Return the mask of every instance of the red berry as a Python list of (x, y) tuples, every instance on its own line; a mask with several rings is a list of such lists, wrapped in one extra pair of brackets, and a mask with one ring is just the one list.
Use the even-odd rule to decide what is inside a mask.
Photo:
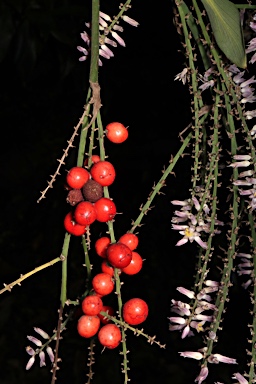
[(101, 222), (106, 222), (111, 220), (115, 217), (116, 213), (116, 207), (114, 203), (111, 199), (103, 197), (98, 200), (98, 201), (94, 203), (94, 206), (96, 210), (96, 219)]
[(92, 224), (96, 219), (96, 210), (93, 204), (87, 201), (79, 202), (75, 209), (74, 214), (74, 218), (75, 220), (78, 224), (86, 226)]
[(122, 268), (127, 267), (130, 263), (132, 259), (132, 252), (129, 247), (128, 247), (124, 244), (117, 242), (119, 243), (112, 244), (108, 246), (107, 251), (107, 259), (110, 263), (110, 264), (116, 268)]
[(100, 297), (96, 295), (90, 295), (86, 297), (85, 297), (83, 301), (82, 302), (82, 310), (85, 315), (94, 316), (94, 315), (98, 315), (101, 310), (102, 310), (103, 304), (103, 303)]
[(116, 174), (114, 167), (110, 162), (106, 161), (99, 161), (93, 165), (90, 171), (92, 178), (96, 181), (101, 185), (104, 186), (108, 186), (112, 184), (115, 178)]
[(102, 237), (98, 239), (97, 239), (95, 243), (95, 248), (97, 255), (98, 255), (103, 258), (106, 258), (106, 251), (108, 246), (111, 242), (110, 238), (108, 237)]
[[(92, 155), (91, 158), (92, 165), (94, 163), (96, 163), (100, 161), (100, 157), (97, 155)], [(86, 158), (84, 161), (84, 166), (87, 166), (88, 164), (89, 158)]]
[(118, 241), (124, 244), (129, 247), (132, 251), (137, 248), (138, 244), (139, 241), (137, 236), (135, 234), (131, 233), (127, 233), (123, 235), (122, 235)]
[(77, 328), (79, 335), (86, 338), (89, 338), (93, 336), (98, 332), (100, 325), (100, 320), (98, 316), (94, 316), (82, 315), (78, 321)]
[[(105, 306), (103, 305), (101, 312), (105, 312), (109, 314), (110, 316), (114, 316), (114, 309), (110, 306)], [(110, 322), (112, 320), (108, 319), (105, 315), (104, 317), (100, 312), (98, 315), (98, 318), (99, 316), (101, 322), (103, 323), (101, 324), (106, 324)]]
[(133, 251), (132, 254), (132, 259), (130, 263), (127, 267), (122, 268), (122, 272), (123, 272), (129, 275), (133, 275), (138, 273), (141, 269), (142, 268), (143, 260), (141, 256), (136, 252)]
[(145, 301), (139, 298), (134, 298), (129, 300), (124, 304), (123, 309), (123, 317), (125, 322), (131, 325), (137, 325), (145, 321), (148, 315), (148, 306)]
[(86, 227), (83, 225), (77, 224), (74, 220), (72, 212), (70, 212), (65, 216), (64, 221), (64, 226), (67, 232), (68, 232), (73, 235), (78, 236), (84, 235), (86, 231)]
[(104, 296), (109, 294), (113, 291), (114, 287), (114, 282), (112, 278), (109, 274), (105, 273), (100, 273), (96, 275), (95, 275), (93, 279), (92, 280), (92, 285), (95, 292), (100, 295)]
[(101, 265), (101, 268), (102, 272), (106, 273), (113, 277), (114, 275), (114, 269), (112, 265), (106, 260), (104, 260)]
[(89, 172), (85, 169), (81, 167), (74, 167), (70, 169), (67, 175), (66, 180), (67, 183), (71, 188), (78, 189), (82, 188), (84, 184), (88, 181), (90, 176)]
[(126, 127), (122, 124), (118, 122), (111, 122), (113, 123), (109, 123), (106, 127), (106, 136), (111, 142), (116, 143), (121, 143), (125, 141), (128, 137), (128, 131)]
[(99, 332), (98, 335), (99, 342), (105, 347), (111, 349), (116, 348), (120, 343), (122, 338), (120, 329), (114, 324), (107, 324), (102, 327)]

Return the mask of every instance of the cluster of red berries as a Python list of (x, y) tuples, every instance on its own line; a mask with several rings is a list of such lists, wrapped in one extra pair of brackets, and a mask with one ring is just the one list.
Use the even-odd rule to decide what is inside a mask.
[[(104, 347), (112, 349), (118, 346), (121, 341), (121, 331), (117, 325), (109, 322), (108, 318), (103, 318), (100, 312), (105, 311), (112, 317), (114, 313), (113, 307), (104, 306), (101, 298), (113, 292), (115, 284), (114, 281), (114, 268), (117, 268), (119, 273), (123, 272), (130, 275), (138, 273), (142, 269), (143, 260), (139, 254), (133, 250), (137, 249), (138, 242), (138, 238), (135, 234), (127, 233), (120, 237), (117, 243), (111, 243), (110, 238), (106, 237), (102, 237), (96, 241), (95, 246), (96, 253), (105, 260), (101, 264), (102, 272), (94, 276), (92, 280), (93, 295), (86, 297), (82, 303), (82, 310), (85, 314), (79, 319), (77, 328), (80, 335), (87, 338), (98, 334), (99, 341)], [(148, 306), (146, 302), (139, 298), (132, 298), (125, 303), (123, 307), (123, 318), (126, 323), (132, 325), (138, 325), (145, 321), (148, 315)], [(101, 321), (104, 325), (100, 328)]]
[[(67, 185), (70, 190), (67, 197), (67, 202), (75, 208), (65, 216), (64, 225), (66, 231), (73, 235), (78, 236), (85, 234), (87, 226), (91, 225), (96, 220), (102, 222), (107, 222), (113, 219), (116, 214), (116, 206), (112, 200), (103, 196), (103, 186), (109, 186), (114, 182), (116, 175), (115, 168), (109, 161), (101, 160), (98, 155), (92, 155), (92, 165), (89, 171), (83, 167), (74, 167), (70, 169), (67, 175), (66, 180)], [(114, 143), (121, 143), (126, 140), (128, 136), (128, 132), (124, 125), (114, 121), (106, 126), (106, 137)], [(88, 165), (88, 159), (86, 159), (84, 166)]]

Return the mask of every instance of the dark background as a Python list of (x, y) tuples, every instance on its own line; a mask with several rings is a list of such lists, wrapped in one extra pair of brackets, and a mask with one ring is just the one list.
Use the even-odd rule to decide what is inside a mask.
[[(56, 159), (61, 157), (75, 126), (83, 112), (88, 86), (89, 62), (79, 62), (80, 53), (76, 49), (76, 45), (83, 45), (80, 35), (91, 16), (89, 2), (77, 0), (56, 1), (8, 0), (0, 3), (0, 113), (1, 133), (0, 170), (1, 190), (0, 283), (9, 283), (36, 267), (60, 255), (64, 235), (63, 218), (69, 209), (64, 188), (65, 174), (76, 163), (77, 147), (71, 151), (58, 179), (43, 201), (37, 203), (41, 190), (45, 189), (49, 175), (54, 173), (58, 164)], [(173, 22), (172, 2), (166, 1), (156, 2), (150, 1), (134, 5), (127, 14), (141, 23), (138, 29), (122, 22), (126, 47), (114, 48), (114, 59), (104, 60), (98, 76), (101, 89), (103, 125), (116, 120), (129, 127), (129, 140), (121, 145), (106, 143), (106, 152), (117, 171), (116, 182), (108, 189), (122, 215), (117, 215), (114, 225), (116, 238), (130, 229), (131, 221), (137, 218), (140, 205), (145, 203), (153, 185), (162, 175), (161, 171), (180, 147), (178, 135), (190, 121), (189, 91), (179, 82), (174, 82), (174, 76), (183, 69), (184, 57), (179, 51), (182, 47)], [(175, 168), (176, 176), (170, 175), (162, 194), (153, 203), (154, 207), (143, 220), (143, 225), (138, 232), (140, 242), (138, 250), (145, 260), (142, 271), (136, 276), (124, 278), (123, 300), (137, 296), (149, 303), (149, 316), (143, 327), (146, 332), (167, 346), (165, 350), (149, 345), (146, 339), (128, 333), (127, 344), (129, 351), (129, 375), (132, 383), (192, 383), (200, 370), (196, 361), (178, 357), (178, 351), (195, 350), (204, 346), (200, 338), (180, 340), (180, 333), (170, 333), (168, 327), (171, 299), (183, 299), (176, 290), (176, 286), (192, 287), (195, 264), (195, 247), (186, 245), (179, 249), (174, 246), (180, 236), (170, 229), (174, 209), (170, 200), (189, 198), (190, 176), (190, 159), (186, 156)], [(50, 334), (57, 324), (61, 275), (61, 263), (57, 264), (25, 280), (20, 287), (15, 286), (11, 293), (5, 292), (0, 299), (0, 370), (1, 384), (51, 383), (50, 362), (46, 356), (47, 367), (39, 368), (39, 359), (28, 373), (24, 370), (29, 357), (24, 349), (30, 343), (25, 336), (35, 334), (33, 327), (40, 327)], [(69, 324), (60, 346), (60, 369), (57, 382), (78, 384), (86, 382), (88, 342), (77, 335), (75, 321)], [(94, 369), (94, 384), (123, 383), (120, 371), (121, 360), (118, 350), (101, 352), (101, 347), (97, 345)], [(84, 290), (86, 275), (83, 265), (83, 252), (79, 239), (72, 238), (69, 255), (68, 286), (68, 297), (74, 301)], [(220, 340), (225, 347), (220, 353), (235, 356), (244, 346), (234, 340), (232, 333), (222, 332)], [(214, 378), (229, 384), (233, 367), (219, 366), (210, 369)], [(119, 1), (101, 1), (101, 10), (111, 16), (117, 15)], [(92, 241), (107, 230), (105, 225), (96, 224), (92, 230)], [(95, 273), (99, 271), (100, 262), (92, 249), (91, 260)], [(241, 320), (233, 316), (230, 323), (236, 330)], [(242, 325), (239, 332), (247, 334)], [(243, 363), (246, 357), (241, 353)]]

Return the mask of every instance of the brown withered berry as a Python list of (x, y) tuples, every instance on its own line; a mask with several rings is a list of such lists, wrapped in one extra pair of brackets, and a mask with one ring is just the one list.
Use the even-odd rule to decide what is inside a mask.
[(92, 179), (91, 179), (83, 186), (82, 191), (85, 200), (86, 200), (93, 203), (99, 200), (103, 195), (103, 187), (97, 182)]
[(72, 206), (74, 206), (80, 202), (84, 200), (83, 195), (81, 189), (74, 189), (70, 190), (67, 196), (67, 202)]

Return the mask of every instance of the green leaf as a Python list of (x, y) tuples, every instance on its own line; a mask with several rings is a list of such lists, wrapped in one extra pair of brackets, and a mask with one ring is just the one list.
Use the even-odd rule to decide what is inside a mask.
[(208, 16), (210, 20), (212, 30), (217, 44), (222, 51), (231, 62), (242, 68), (246, 68), (247, 64), (246, 62), (246, 58), (244, 42), (241, 24), (240, 19), (240, 15), (238, 10), (233, 3), (228, 0), (201, 0), (204, 6)]

